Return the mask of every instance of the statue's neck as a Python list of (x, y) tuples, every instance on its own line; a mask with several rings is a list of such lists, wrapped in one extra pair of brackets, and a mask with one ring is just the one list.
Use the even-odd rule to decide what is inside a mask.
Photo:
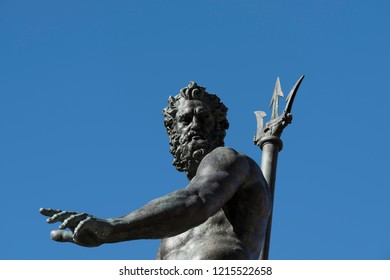
[(198, 164), (194, 164), (194, 166), (191, 166), (189, 170), (186, 171), (186, 174), (189, 181), (190, 181), (195, 177), (197, 170), (199, 166), (199, 162)]

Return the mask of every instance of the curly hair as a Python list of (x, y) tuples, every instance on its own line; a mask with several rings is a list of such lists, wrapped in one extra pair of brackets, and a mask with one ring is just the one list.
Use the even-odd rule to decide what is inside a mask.
[(221, 101), (217, 95), (206, 92), (206, 87), (199, 86), (194, 82), (190, 82), (188, 86), (181, 89), (179, 93), (175, 97), (170, 96), (168, 100), (168, 106), (164, 108), (162, 112), (164, 117), (164, 124), (166, 128), (168, 134), (172, 139), (172, 135), (176, 133), (175, 125), (176, 123), (176, 115), (178, 111), (178, 105), (180, 100), (198, 100), (209, 104), (212, 109), (212, 112), (215, 117), (216, 121), (215, 135), (216, 139), (215, 145), (220, 146), (224, 146), (224, 138), (226, 134), (226, 131), (229, 127), (229, 123), (226, 117), (228, 109)]

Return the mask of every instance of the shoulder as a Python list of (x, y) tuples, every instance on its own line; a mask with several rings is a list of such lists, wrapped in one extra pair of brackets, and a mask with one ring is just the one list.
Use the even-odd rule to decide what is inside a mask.
[(218, 147), (214, 149), (214, 150), (209, 153), (209, 155), (218, 155), (235, 156), (239, 156), (242, 154), (240, 153), (234, 149), (230, 147), (226, 147), (222, 146), (223, 147)]
[(209, 156), (211, 158), (216, 158), (237, 161), (247, 161), (254, 162), (250, 157), (230, 147), (219, 147), (215, 149), (206, 156)]
[(229, 147), (217, 147), (207, 155), (204, 159), (206, 161), (216, 161), (233, 162), (238, 160), (242, 158), (243, 154), (240, 153), (234, 149)]
[(239, 152), (232, 148), (228, 147), (218, 147), (208, 154), (202, 161), (200, 167), (206, 167), (218, 169), (222, 168), (223, 169), (240, 169), (241, 171), (248, 170), (254, 168), (258, 168), (258, 165), (251, 158), (244, 154)]

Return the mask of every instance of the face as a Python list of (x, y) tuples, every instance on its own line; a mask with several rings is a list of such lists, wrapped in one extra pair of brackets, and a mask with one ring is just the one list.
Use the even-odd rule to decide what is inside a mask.
[(175, 134), (171, 135), (171, 144), (172, 142), (171, 152), (174, 157), (174, 164), (179, 171), (186, 171), (188, 177), (192, 178), (196, 172), (197, 168), (201, 161), (214, 147), (214, 142), (216, 122), (211, 110), (207, 105), (200, 101), (194, 100), (182, 100), (178, 107), (178, 111), (176, 115), (175, 126)]
[(210, 108), (204, 103), (198, 100), (183, 100), (178, 107), (178, 111), (176, 117), (176, 130), (181, 138), (186, 138), (186, 140), (199, 141), (206, 140), (210, 141), (213, 136), (216, 124), (215, 119)]

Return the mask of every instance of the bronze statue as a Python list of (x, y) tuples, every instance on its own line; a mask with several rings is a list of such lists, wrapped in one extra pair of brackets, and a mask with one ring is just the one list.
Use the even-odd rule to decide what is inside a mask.
[(247, 156), (232, 149), (224, 146), (225, 130), (230, 126), (226, 118), (227, 109), (216, 95), (207, 93), (205, 88), (191, 82), (187, 87), (182, 89), (178, 95), (169, 98), (168, 105), (163, 111), (164, 121), (170, 140), (170, 151), (174, 158), (174, 164), (179, 171), (185, 171), (189, 181), (187, 186), (148, 203), (139, 209), (118, 218), (103, 219), (84, 213), (47, 209), (40, 209), (41, 214), (48, 216), (47, 223), (61, 222), (59, 229), (51, 232), (51, 239), (61, 242), (69, 242), (88, 247), (98, 246), (102, 244), (141, 239), (162, 239), (156, 259), (207, 259), (214, 260), (237, 259), (258, 259), (262, 249), (272, 205), (270, 190), (260, 168), (256, 162)]

